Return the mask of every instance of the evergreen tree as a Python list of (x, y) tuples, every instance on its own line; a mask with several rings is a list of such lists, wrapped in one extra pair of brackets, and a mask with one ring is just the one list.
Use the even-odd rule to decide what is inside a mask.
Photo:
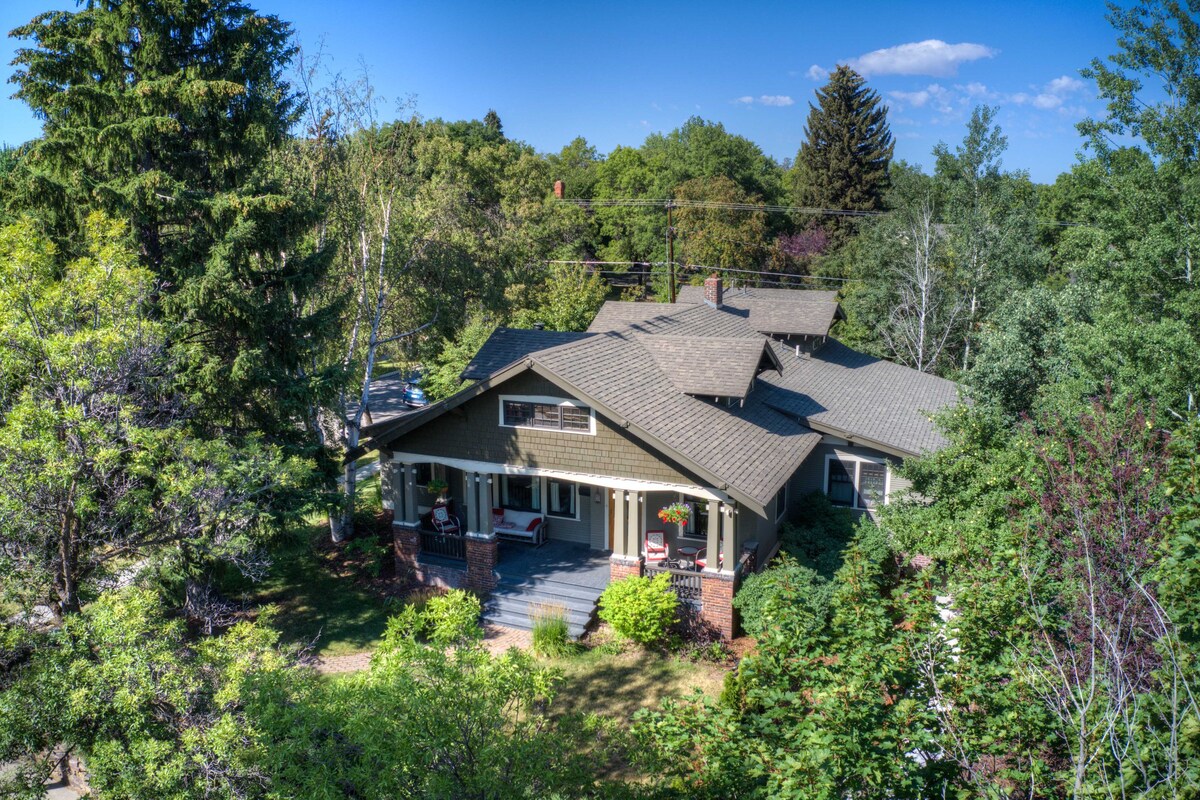
[(285, 141), (299, 107), (282, 74), (293, 54), (290, 26), (235, 0), (125, 0), (84, 5), (78, 12), (47, 12), (12, 33), (33, 43), (16, 53), (16, 93), (44, 122), (43, 135), (22, 159), (9, 204), (36, 213), (53, 226), (67, 250), (79, 252), (79, 222), (96, 209), (130, 223), (142, 264), (160, 281), (160, 310), (172, 327), (173, 346), (183, 368), (182, 387), (209, 427), (220, 432), (261, 431), (277, 438), (299, 441), (301, 420), (312, 399), (311, 386), (300, 378), (309, 350), (319, 341), (324, 319), (302, 311), (326, 264), (321, 254), (303, 253), (295, 244), (308, 228), (308, 210), (282, 189), (281, 175), (271, 173), (272, 154)]
[[(820, 208), (870, 211), (882, 208), (884, 192), (888, 184), (888, 166), (893, 154), (894, 142), (887, 123), (886, 108), (880, 105), (878, 93), (866, 87), (864, 77), (843, 65), (837, 68), (826, 85), (817, 91), (817, 105), (811, 105), (805, 131), (805, 140), (798, 153), (793, 178), (793, 188), (796, 205)], [(852, 230), (846, 217), (834, 217), (824, 224), (834, 235), (835, 240), (844, 240)]]

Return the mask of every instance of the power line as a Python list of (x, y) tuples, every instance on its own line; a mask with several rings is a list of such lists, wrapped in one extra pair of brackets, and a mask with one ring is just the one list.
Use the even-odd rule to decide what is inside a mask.
[[(859, 217), (878, 217), (887, 216), (891, 211), (875, 211), (753, 204), (747, 203), (727, 203), (715, 201), (637, 198), (624, 198), (620, 199), (562, 199), (558, 201), (584, 207), (630, 207), (665, 208), (669, 205), (675, 208), (692, 208), (706, 210), (751, 211), (770, 213), (797, 214), (814, 216)], [(1093, 227), (1092, 223), (1071, 221), (1035, 220), (1037, 226), (1079, 227)]]

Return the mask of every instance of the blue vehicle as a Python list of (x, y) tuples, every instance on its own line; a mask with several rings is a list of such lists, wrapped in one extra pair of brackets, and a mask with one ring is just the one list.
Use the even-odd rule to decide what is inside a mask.
[(405, 404), (411, 407), (422, 407), (428, 405), (428, 401), (422, 388), (421, 387), (422, 375), (419, 371), (415, 371), (405, 376), (405, 385), (403, 393), (403, 400)]

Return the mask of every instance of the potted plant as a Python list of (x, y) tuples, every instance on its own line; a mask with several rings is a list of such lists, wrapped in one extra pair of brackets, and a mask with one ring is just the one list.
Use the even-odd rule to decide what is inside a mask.
[(438, 496), (439, 499), (444, 499), (449, 487), (447, 482), (437, 478), (433, 478), (426, 484), (426, 490), (430, 493)]
[(659, 519), (665, 523), (682, 524), (686, 523), (690, 515), (691, 508), (688, 504), (681, 502), (675, 502), (659, 510), (658, 515)]

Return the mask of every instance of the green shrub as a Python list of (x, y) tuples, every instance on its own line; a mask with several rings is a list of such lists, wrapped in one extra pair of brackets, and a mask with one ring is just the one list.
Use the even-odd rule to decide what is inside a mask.
[(742, 625), (747, 634), (758, 637), (769, 629), (784, 628), (795, 633), (813, 632), (823, 627), (828, 617), (833, 583), (816, 570), (803, 564), (787, 553), (782, 553), (769, 567), (760, 573), (747, 576), (734, 599), (733, 605), (740, 612)]
[(573, 654), (577, 648), (571, 638), (565, 610), (556, 606), (537, 607), (533, 615), (532, 644), (533, 652), (539, 656), (549, 658), (560, 658)]
[(668, 629), (678, 621), (678, 599), (671, 587), (669, 574), (661, 573), (652, 578), (640, 577), (630, 577), (610, 583), (601, 596), (599, 602), (599, 617), (613, 626), (617, 633), (643, 645), (647, 645), (661, 641), (666, 637)]
[(366, 558), (363, 568), (371, 577), (380, 577), (384, 560), (390, 550), (372, 534), (353, 539), (345, 545), (345, 553), (350, 556), (365, 556)]
[(834, 506), (823, 493), (815, 493), (806, 496), (799, 505), (799, 513), (790, 521), (780, 527), (781, 550), (790, 554), (825, 578), (831, 578), (841, 565), (844, 553), (854, 535), (856, 516), (848, 509)]
[(422, 631), (427, 638), (436, 644), (449, 645), (469, 640), (482, 638), (483, 631), (479, 623), (482, 608), (478, 597), (466, 591), (460, 590), (452, 590), (441, 595), (429, 598), (421, 612)]

